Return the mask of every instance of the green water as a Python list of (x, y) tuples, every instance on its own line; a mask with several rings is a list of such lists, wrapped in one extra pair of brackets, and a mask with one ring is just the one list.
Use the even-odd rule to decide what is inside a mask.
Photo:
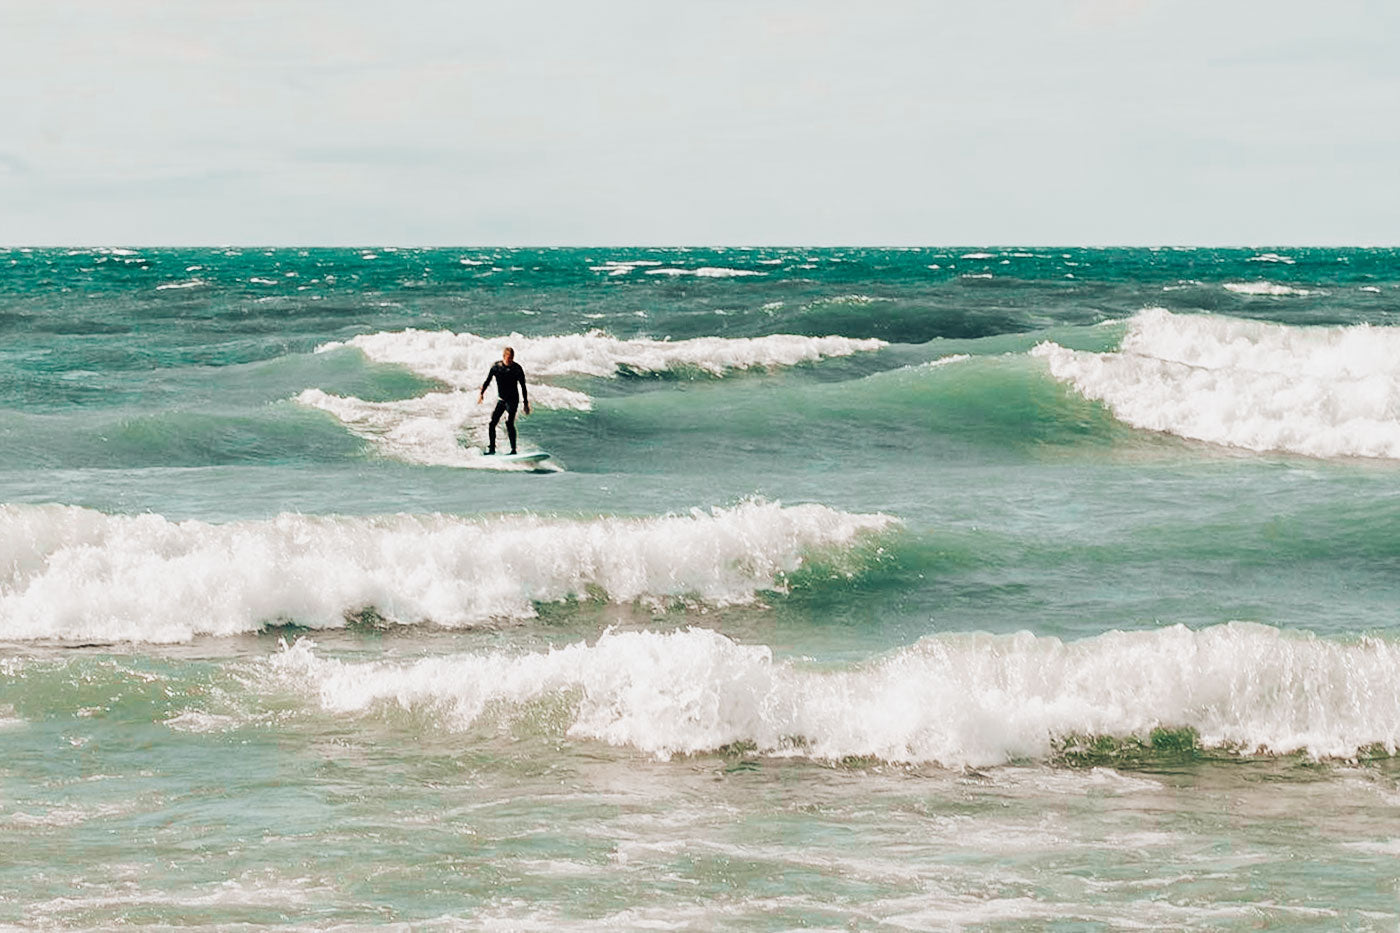
[[(0, 853), (0, 924), (23, 928), (565, 928), (1392, 929), (1397, 919), (1400, 718), (1399, 578), (1400, 271), (1395, 250), (14, 250), (0, 254)], [(522, 446), (553, 455), (547, 474), (488, 470), (476, 387), (507, 341), (528, 373), (534, 413), (519, 420)]]

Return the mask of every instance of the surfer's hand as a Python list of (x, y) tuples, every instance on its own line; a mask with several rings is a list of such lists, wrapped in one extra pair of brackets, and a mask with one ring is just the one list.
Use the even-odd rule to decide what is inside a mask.
[(477, 404), (481, 404), (484, 399), (484, 391), (479, 393), (478, 397)]
[(527, 401), (524, 405), (524, 414), (528, 416), (531, 412), (531, 407)]

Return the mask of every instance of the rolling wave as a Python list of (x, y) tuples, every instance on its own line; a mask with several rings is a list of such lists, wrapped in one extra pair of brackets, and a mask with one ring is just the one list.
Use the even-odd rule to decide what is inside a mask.
[(352, 663), (320, 657), (306, 639), (270, 659), (276, 682), (302, 692), (331, 714), (360, 716), (388, 707), (405, 708), (448, 730), (467, 730), (488, 714), (538, 724), (529, 705), (544, 702), (563, 714), (548, 719), (567, 735), (631, 747), (659, 758), (742, 746), (770, 755), (836, 760), (853, 756), (884, 761), (976, 767), (1051, 756), (1107, 736), (1133, 748), (1153, 743), (1234, 753), (1293, 753), (1345, 758), (1378, 749), (1394, 754), (1400, 743), (1400, 646), (1387, 640), (1330, 641), (1256, 624), (1232, 623), (1198, 630), (1177, 626), (1150, 631), (1112, 632), (1072, 643), (1035, 635), (937, 634), (871, 662), (833, 670), (775, 658), (766, 646), (740, 644), (714, 631), (607, 632), (596, 641), (533, 654), (476, 653), (403, 662)]
[(784, 590), (786, 577), (814, 562), (860, 560), (853, 552), (865, 537), (891, 527), (896, 520), (880, 514), (849, 514), (818, 505), (791, 506), (751, 500), (732, 507), (652, 518), (553, 519), (524, 515), (484, 520), (438, 515), (331, 517), (285, 514), (272, 519), (213, 524), (199, 521), (173, 522), (154, 514), (123, 516), (64, 506), (0, 505), (0, 639), (164, 642), (256, 631), (269, 623), (292, 622), (316, 628), (343, 627), (347, 614), (369, 609), (387, 621), (457, 627), (536, 616), (536, 604), (582, 597), (660, 605), (676, 600), (694, 600), (713, 606), (750, 603), (763, 591)]
[(1300, 327), (1206, 315), (1180, 315), (1153, 308), (1133, 317), (1118, 351), (1093, 353), (1071, 350), (1046, 341), (1031, 352), (1048, 363), (1051, 373), (1089, 399), (1103, 402), (1117, 418), (1135, 427), (1257, 451), (1283, 451), (1318, 457), (1371, 457), (1400, 459), (1400, 328), (1359, 325), (1344, 327)]

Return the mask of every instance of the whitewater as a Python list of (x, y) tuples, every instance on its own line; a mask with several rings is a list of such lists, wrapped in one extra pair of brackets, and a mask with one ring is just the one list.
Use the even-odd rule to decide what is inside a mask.
[(644, 519), (551, 520), (529, 515), (495, 520), (436, 515), (407, 515), (348, 518), (284, 514), (269, 520), (212, 524), (192, 520), (175, 523), (156, 515), (113, 516), (74, 507), (0, 506), (0, 566), (0, 638), (162, 642), (257, 631), (277, 621), (315, 628), (344, 626), (348, 617), (367, 610), (389, 622), (459, 626), (534, 617), (536, 604), (592, 597), (619, 603), (691, 598), (717, 606), (754, 601), (761, 591), (783, 589), (783, 578), (826, 553), (839, 565), (862, 536), (874, 536), (894, 523), (887, 515), (848, 515), (825, 507), (747, 502), (728, 509)]
[[(374, 243), (355, 249), (109, 247), (0, 250), (0, 926), (14, 929), (213, 928), (616, 929), (971, 928), (1392, 929), (1400, 818), (1400, 253), (1387, 249), (1051, 247), (410, 249)], [(495, 391), (477, 392), (506, 345), (525, 369), (532, 412), (518, 419), (521, 449), (550, 455), (539, 472), (481, 455)]]
[(1300, 327), (1204, 315), (1175, 315), (1161, 308), (1135, 314), (1118, 349), (1108, 353), (1076, 352), (1046, 341), (1032, 352), (1048, 362), (1051, 372), (1089, 398), (1106, 404), (1115, 416), (1136, 427), (1252, 450), (1280, 450), (1318, 457), (1400, 457), (1400, 328), (1360, 324), (1342, 327)]
[(1288, 635), (1264, 626), (1234, 623), (1195, 632), (1178, 626), (1153, 632), (1113, 633), (1070, 644), (1029, 634), (933, 636), (865, 665), (828, 671), (774, 658), (769, 648), (739, 644), (711, 630), (605, 633), (592, 645), (576, 644), (541, 654), (440, 656), (407, 664), (353, 664), (317, 657), (313, 641), (301, 640), (271, 660), (272, 673), (335, 714), (357, 715), (391, 703), (456, 731), (466, 731), (493, 705), (500, 717), (552, 698), (569, 710), (565, 734), (629, 746), (663, 759), (744, 744), (760, 754), (835, 760), (857, 757), (895, 763), (934, 763), (947, 767), (1002, 765), (1017, 759), (1047, 759), (1079, 742), (1111, 736), (1150, 745), (1154, 730), (1185, 730), (1201, 748), (1239, 754), (1304, 752), (1315, 757), (1355, 758), (1360, 752), (1395, 754), (1400, 739), (1400, 689), (1394, 678), (1400, 644), (1372, 638), (1350, 645)]

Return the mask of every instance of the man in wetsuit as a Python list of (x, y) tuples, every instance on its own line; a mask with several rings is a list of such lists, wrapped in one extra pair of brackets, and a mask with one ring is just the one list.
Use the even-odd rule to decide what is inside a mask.
[(494, 377), (497, 386), (498, 400), (489, 424), (489, 447), (484, 454), (491, 455), (496, 453), (496, 428), (503, 414), (507, 415), (506, 422), (507, 433), (510, 443), (510, 454), (516, 454), (517, 437), (515, 423), (517, 406), (522, 400), (526, 416), (531, 412), (523, 367), (513, 362), (514, 350), (507, 346), (503, 352), (502, 360), (493, 364), (481, 388), (478, 399), (478, 405), (483, 401), (486, 389)]

